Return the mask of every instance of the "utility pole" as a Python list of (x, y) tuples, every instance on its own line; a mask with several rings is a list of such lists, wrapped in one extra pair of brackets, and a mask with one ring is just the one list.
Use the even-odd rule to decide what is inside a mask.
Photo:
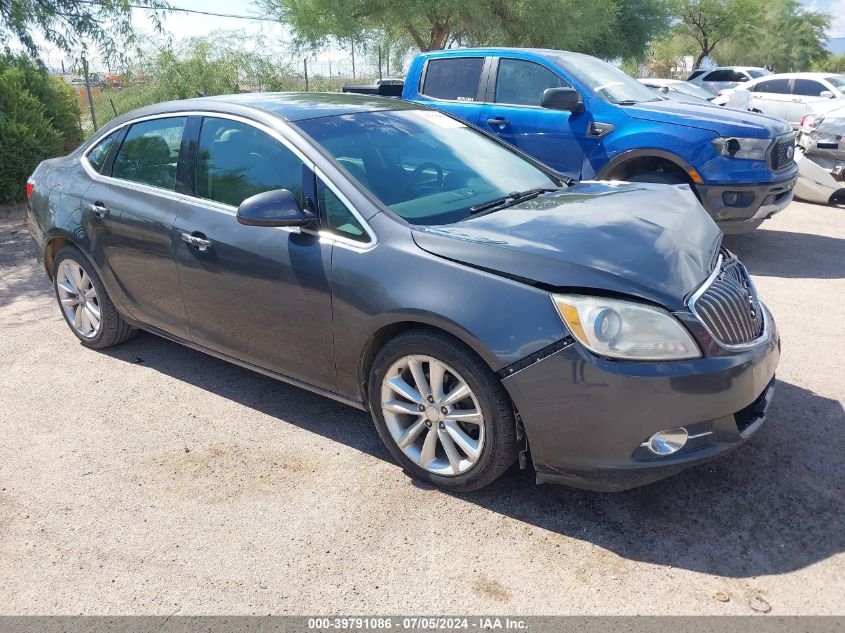
[(90, 82), (89, 74), (88, 63), (85, 57), (82, 57), (82, 60), (87, 97), (94, 131), (98, 129)]
[(305, 91), (308, 92), (309, 90), (309, 85), (308, 70), (307, 59), (306, 57), (303, 61), (304, 69), (305, 87)]
[(382, 51), (381, 44), (379, 44), (378, 47), (378, 66), (379, 80), (383, 79), (382, 72)]

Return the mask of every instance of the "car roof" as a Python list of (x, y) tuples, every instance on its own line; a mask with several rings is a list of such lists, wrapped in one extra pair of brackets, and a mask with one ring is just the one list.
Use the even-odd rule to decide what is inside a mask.
[(397, 99), (367, 95), (340, 93), (294, 93), (268, 92), (266, 93), (245, 93), (204, 97), (159, 103), (123, 115), (120, 119), (125, 120), (144, 116), (193, 111), (191, 110), (243, 115), (245, 111), (254, 110), (262, 111), (291, 122), (323, 117), (377, 111), (426, 109), (422, 106)]
[(836, 73), (814, 72), (793, 72), (789, 73), (782, 73), (772, 74), (752, 80), (754, 82), (759, 82), (763, 80), (803, 78), (806, 79), (825, 79), (829, 77), (836, 76)]
[(748, 66), (719, 66), (712, 68), (697, 68), (696, 71), (711, 72), (717, 70), (768, 70), (762, 67)]

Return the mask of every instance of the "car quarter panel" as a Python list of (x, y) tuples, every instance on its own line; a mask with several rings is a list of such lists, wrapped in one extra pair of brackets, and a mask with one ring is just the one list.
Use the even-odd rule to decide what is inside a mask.
[(496, 371), (564, 337), (569, 333), (552, 305), (548, 292), (427, 253), (414, 245), (409, 228), (379, 213), (369, 221), (380, 238), (377, 246), (365, 252), (335, 245), (332, 264), (332, 284), (335, 344), (339, 391), (342, 395), (357, 399), (364, 398), (363, 383), (368, 377), (360, 374), (362, 357), (375, 334), (384, 327), (399, 323), (415, 323), (437, 327), (464, 341)]

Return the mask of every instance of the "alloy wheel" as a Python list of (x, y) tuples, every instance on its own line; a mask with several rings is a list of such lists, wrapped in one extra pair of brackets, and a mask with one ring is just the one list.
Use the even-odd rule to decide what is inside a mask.
[(79, 263), (69, 258), (61, 262), (56, 279), (56, 285), (60, 303), (68, 321), (79, 335), (86, 338), (93, 338), (99, 333), (101, 325), (101, 312), (98, 296), (91, 279)]
[(427, 471), (438, 475), (451, 476), (463, 474), (473, 467), (480, 458), (485, 439), (483, 415), (477, 399), (468, 384), (452, 367), (433, 357), (422, 355), (410, 355), (401, 358), (391, 365), (382, 383), (381, 394), (381, 407), (386, 425), (393, 439), (408, 458)]

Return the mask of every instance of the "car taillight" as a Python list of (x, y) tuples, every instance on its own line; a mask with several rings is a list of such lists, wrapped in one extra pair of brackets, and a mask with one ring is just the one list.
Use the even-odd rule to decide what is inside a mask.
[(27, 180), (26, 185), (26, 196), (27, 200), (29, 200), (31, 196), (33, 189), (35, 185), (35, 182), (31, 177)]

